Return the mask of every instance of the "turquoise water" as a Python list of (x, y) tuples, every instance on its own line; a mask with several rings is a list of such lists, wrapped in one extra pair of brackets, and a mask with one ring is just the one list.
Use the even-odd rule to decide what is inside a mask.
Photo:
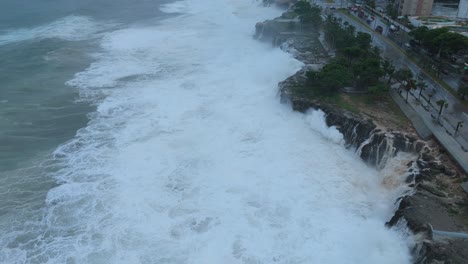
[[(85, 127), (89, 120), (88, 115), (97, 109), (94, 104), (83, 99), (76, 88), (66, 84), (77, 73), (87, 68), (94, 61), (93, 54), (99, 51), (100, 34), (140, 21), (153, 20), (162, 14), (158, 10), (160, 1), (101, 0), (103, 1), (75, 0), (50, 1), (46, 0), (2, 0), (0, 6), (0, 232), (18, 237), (10, 239), (6, 236), (2, 237), (1, 247), (15, 248), (28, 239), (41, 233), (41, 224), (43, 220), (45, 201), (48, 191), (60, 184), (54, 176), (57, 171), (65, 166), (56, 161), (53, 152), (61, 145), (72, 139), (80, 128)], [(5, 263), (5, 252), (0, 249), (0, 263)]]
[(0, 170), (11, 170), (17, 168), (26, 160), (39, 157), (73, 136), (77, 129), (85, 125), (87, 121), (86, 114), (93, 110), (90, 105), (76, 101), (77, 91), (65, 85), (66, 81), (73, 77), (74, 73), (85, 68), (89, 63), (89, 59), (84, 55), (83, 50), (85, 43), (67, 43), (61, 40), (49, 39), (38, 41), (33, 41), (0, 47), (0, 60), (4, 63), (0, 64), (0, 77), (2, 88), (0, 99)]
[[(160, 1), (132, 1), (126, 0), (106, 1), (51, 1), (5, 0), (0, 3), (0, 127), (0, 172), (17, 168), (26, 160), (39, 157), (72, 137), (78, 128), (83, 127), (87, 121), (86, 114), (94, 109), (88, 103), (77, 102), (78, 90), (64, 84), (76, 73), (88, 67), (93, 60), (89, 53), (98, 51), (97, 33), (128, 24), (155, 18), (162, 14), (158, 9)], [(99, 23), (113, 24), (107, 27), (99, 27)], [(84, 32), (83, 37), (73, 38)], [(58, 20), (63, 22), (53, 24)]]

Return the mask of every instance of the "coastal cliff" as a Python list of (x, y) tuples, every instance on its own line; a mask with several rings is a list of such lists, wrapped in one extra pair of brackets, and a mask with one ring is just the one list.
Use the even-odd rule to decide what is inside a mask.
[(355, 149), (360, 158), (370, 165), (380, 169), (384, 168), (388, 161), (400, 152), (412, 153), (416, 158), (408, 163), (405, 175), (408, 175), (405, 182), (412, 190), (411, 194), (406, 194), (397, 200), (398, 208), (394, 215), (386, 224), (389, 227), (406, 224), (414, 235), (416, 245), (412, 248), (413, 262), (418, 264), (441, 263), (464, 263), (468, 257), (468, 241), (457, 239), (441, 239), (434, 236), (432, 229), (438, 229), (448, 231), (454, 231), (467, 230), (468, 208), (468, 198), (459, 185), (465, 175), (453, 163), (440, 145), (432, 139), (426, 141), (419, 138), (413, 129), (401, 129), (388, 126), (383, 118), (375, 119), (358, 112), (352, 112), (337, 105), (318, 98), (312, 98), (299, 95), (293, 91), (298, 87), (308, 86), (306, 72), (310, 70), (322, 67), (330, 57), (320, 38), (320, 31), (304, 28), (299, 21), (296, 21), (291, 13), (286, 12), (280, 18), (257, 23), (255, 36), (258, 40), (268, 42), (292, 54), (306, 65), (294, 75), (279, 83), (279, 94), (282, 102), (290, 104), (294, 110), (305, 113), (309, 109), (319, 109), (325, 113), (327, 126), (334, 126), (343, 134), (347, 147)]

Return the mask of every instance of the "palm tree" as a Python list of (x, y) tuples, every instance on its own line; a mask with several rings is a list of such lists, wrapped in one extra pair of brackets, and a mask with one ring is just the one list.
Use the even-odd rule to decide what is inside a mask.
[(439, 100), (435, 103), (439, 106), (440, 106), (439, 112), (438, 115), (438, 120), (439, 120), (442, 113), (443, 108), (445, 107), (446, 109), (448, 106), (448, 104), (446, 100), (442, 99), (440, 100)]
[(429, 86), (425, 83), (427, 82), (422, 81), (418, 81), (416, 85), (420, 90), (419, 92), (418, 99), (419, 101), (420, 99), (420, 98), (422, 94), (423, 90), (424, 90)]
[(416, 89), (416, 87), (415, 83), (413, 79), (409, 79), (405, 86), (405, 89), (407, 93), (406, 94), (406, 103), (408, 103), (408, 99), (409, 93), (411, 89)]
[(407, 86), (409, 82), (413, 77), (413, 75), (412, 71), (407, 68), (405, 68), (397, 71), (396, 71), (394, 75), (400, 84), (400, 89), (403, 85), (404, 82), (406, 87)]
[(430, 105), (431, 99), (432, 98), (434, 94), (430, 93), (429, 95), (428, 93), (429, 100), (428, 101), (428, 105)]

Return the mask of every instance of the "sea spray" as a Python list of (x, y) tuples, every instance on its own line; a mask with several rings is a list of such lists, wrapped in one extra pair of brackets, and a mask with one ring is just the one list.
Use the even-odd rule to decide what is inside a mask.
[(281, 11), (263, 7), (254, 1), (184, 1), (184, 10), (166, 5), (165, 10), (177, 10), (184, 13), (154, 25), (136, 25), (106, 34), (102, 41), (102, 52), (96, 62), (69, 82), (98, 106), (87, 126), (78, 131), (77, 137), (54, 152), (63, 166), (54, 176), (61, 185), (49, 192), (40, 234), (34, 233), (23, 240), (12, 233), (3, 236), (1, 260), (29, 263), (350, 263), (410, 263), (406, 239), (384, 225), (400, 190), (384, 187), (378, 172), (361, 161), (352, 151), (345, 148), (336, 129), (323, 127), (323, 114), (315, 113), (305, 116), (280, 103), (277, 96), (277, 84), (298, 70), (303, 65), (282, 51), (258, 42), (252, 38), (253, 26), (257, 21), (278, 16)]

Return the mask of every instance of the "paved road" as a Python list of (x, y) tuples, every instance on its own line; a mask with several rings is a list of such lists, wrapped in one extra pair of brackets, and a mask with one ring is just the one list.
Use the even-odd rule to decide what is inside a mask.
[[(372, 22), (373, 28), (378, 25), (382, 26), (384, 29), (383, 35), (379, 36), (376, 32), (369, 29), (368, 27), (354, 21), (353, 25), (354, 25), (361, 31), (372, 34), (374, 46), (375, 45), (382, 48), (384, 57), (391, 59), (398, 68), (406, 67), (412, 70), (417, 77), (419, 74), (428, 85), (428, 89), (423, 92), (424, 96), (428, 99), (429, 94), (434, 94), (431, 100), (433, 102), (443, 99), (449, 102), (448, 108), (444, 110), (444, 119), (455, 129), (456, 125), (459, 121), (463, 121), (466, 125), (465, 127), (460, 129), (459, 132), (468, 142), (468, 107), (461, 103), (459, 99), (454, 96), (446, 90), (438, 83), (428, 75), (417, 65), (406, 56), (405, 52), (409, 53), (412, 51), (405, 50), (398, 46), (394, 42), (389, 40), (388, 37), (392, 37), (392, 33), (389, 32), (387, 26), (379, 19), (375, 19), (379, 22)], [(404, 32), (392, 38), (404, 44), (407, 37)], [(446, 77), (448, 84), (454, 88), (457, 88), (458, 83), (454, 78)], [(337, 11), (335, 15), (347, 20), (348, 22), (352, 19), (338, 12)], [(468, 145), (464, 147), (468, 149)]]
[[(468, 172), (468, 107), (462, 104), (458, 99), (448, 92), (430, 76), (420, 69), (421, 68), (408, 58), (406, 51), (399, 46), (387, 37), (391, 37), (402, 45), (403, 41), (407, 41), (404, 37), (392, 36), (386, 25), (378, 18), (369, 25), (363, 20), (352, 14), (345, 14), (337, 10), (331, 10), (328, 8), (324, 13), (330, 13), (356, 27), (356, 30), (368, 33), (372, 36), (372, 40), (373, 44), (382, 50), (382, 55), (386, 58), (392, 60), (394, 65), (398, 68), (408, 68), (412, 70), (415, 76), (418, 76), (428, 84), (428, 88), (422, 93), (423, 98), (429, 98), (429, 94), (433, 95), (431, 99), (432, 105), (423, 100), (417, 100), (416, 97), (419, 99), (419, 95), (412, 96), (408, 101), (409, 104), (418, 114), (426, 125), (433, 133), (439, 141), (459, 164), (465, 172)], [(444, 111), (442, 116), (438, 118), (438, 107), (433, 103), (443, 98), (449, 103), (448, 108)], [(465, 125), (455, 134), (455, 127), (458, 121), (464, 121)], [(383, 34), (377, 33), (374, 29), (379, 25), (384, 28)], [(320, 1), (315, 2), (320, 5)], [(325, 4), (321, 6), (329, 6)]]

